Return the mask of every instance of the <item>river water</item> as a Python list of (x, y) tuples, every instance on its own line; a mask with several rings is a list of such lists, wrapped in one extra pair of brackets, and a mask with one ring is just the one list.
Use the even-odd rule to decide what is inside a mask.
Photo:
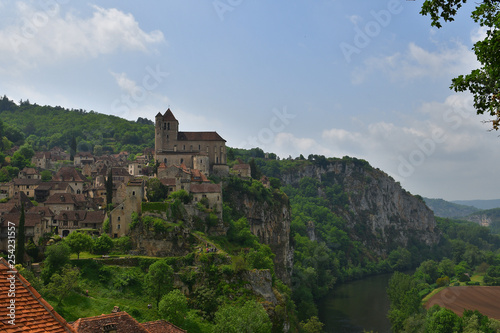
[(320, 319), (325, 325), (324, 332), (347, 333), (356, 333), (363, 332), (363, 330), (381, 333), (391, 332), (389, 320), (387, 318), (387, 314), (390, 305), (386, 291), (392, 273), (369, 277), (356, 281), (336, 286), (335, 290), (325, 297), (319, 305), (319, 315)]

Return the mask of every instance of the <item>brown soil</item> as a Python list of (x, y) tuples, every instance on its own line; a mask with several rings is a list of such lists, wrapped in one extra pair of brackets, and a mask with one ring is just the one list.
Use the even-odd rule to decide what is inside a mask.
[(457, 286), (455, 287), (449, 287), (442, 290), (428, 300), (425, 306), (428, 309), (436, 304), (449, 309), (461, 316), (464, 310), (477, 310), (481, 313), (495, 319), (500, 320), (500, 286)]

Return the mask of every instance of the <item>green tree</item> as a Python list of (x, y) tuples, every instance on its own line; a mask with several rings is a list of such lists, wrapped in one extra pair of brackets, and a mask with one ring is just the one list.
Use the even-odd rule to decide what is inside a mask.
[(428, 311), (427, 318), (427, 332), (438, 333), (452, 333), (461, 332), (462, 328), (462, 319), (452, 311), (448, 309), (440, 308), (437, 304)]
[(301, 330), (305, 333), (322, 333), (324, 324), (320, 321), (318, 317), (314, 316), (310, 318), (305, 322), (301, 322), (300, 325)]
[(168, 188), (164, 185), (163, 185), (159, 179), (155, 178), (149, 178), (146, 183), (147, 191), (147, 197), (148, 201), (153, 202), (157, 202), (164, 201), (167, 196), (168, 192)]
[(159, 305), (159, 303), (162, 297), (166, 294), (172, 289), (173, 283), (172, 279), (173, 277), (173, 270), (166, 260), (159, 260), (154, 263), (150, 265), (148, 272), (145, 277), (145, 282), (146, 292), (152, 297), (156, 300), (157, 308)]
[(70, 233), (65, 239), (65, 241), (69, 246), (70, 248), (72, 253), (76, 253), (77, 255), (78, 260), (79, 258), (79, 254), (84, 251), (88, 251), (92, 248), (93, 242), (92, 238), (88, 234), (80, 232), (74, 232)]
[(265, 310), (262, 305), (254, 301), (247, 301), (243, 306), (225, 305), (218, 310), (215, 315), (215, 327), (213, 331), (223, 333), (267, 333), (271, 332), (272, 324)]
[(19, 226), (17, 231), (16, 252), (16, 263), (19, 264), (24, 264), (25, 246), (25, 215), (24, 202), (22, 202), (21, 205), (21, 214), (19, 222)]
[(249, 163), (251, 171), (251, 178), (259, 180), (262, 176), (262, 174), (259, 168), (256, 163), (254, 158), (252, 158)]
[(167, 294), (162, 297), (159, 306), (159, 312), (161, 317), (174, 324), (178, 326), (182, 327), (184, 323), (184, 320), (188, 312), (188, 301), (185, 295), (178, 289), (174, 289)]
[(45, 283), (48, 283), (51, 277), (56, 271), (61, 271), (62, 267), (69, 263), (69, 261), (71, 250), (69, 246), (65, 241), (61, 241), (46, 248), (45, 253), (46, 258), (45, 258), (43, 267), (42, 272), (42, 277)]
[(106, 194), (106, 205), (109, 207), (110, 204), (112, 204), (113, 192), (113, 185), (112, 168), (110, 168), (108, 172), (107, 177), (105, 184)]
[(104, 233), (98, 238), (94, 241), (92, 248), (92, 252), (96, 254), (106, 254), (110, 252), (113, 247), (114, 246), (113, 241), (108, 235)]
[(63, 268), (61, 272), (57, 272), (53, 274), (48, 285), (47, 285), (45, 290), (47, 294), (58, 300), (58, 305), (60, 305), (65, 296), (78, 285), (79, 269), (75, 267), (71, 267), (68, 265)]
[(399, 332), (403, 329), (404, 321), (412, 315), (417, 313), (422, 309), (421, 302), (415, 280), (409, 275), (396, 271), (390, 279), (387, 291), (390, 302), (390, 309), (388, 315), (392, 325), (392, 327), (395, 332)]
[[(478, 114), (488, 113), (494, 118), (491, 120), (493, 129), (498, 130), (500, 125), (500, 5), (498, 0), (484, 0), (477, 3), (475, 8), (472, 12), (471, 16), (473, 20), (486, 30), (486, 37), (482, 40), (477, 41), (473, 47), (477, 59), (480, 64), (480, 68), (472, 70), (470, 74), (458, 76), (452, 80), (451, 88), (457, 92), (469, 91), (474, 97), (474, 106)], [(442, 27), (440, 20), (447, 22), (453, 21), (458, 11), (467, 0), (425, 0), (422, 6), (421, 15), (430, 15), (431, 19), (431, 25), (440, 28)]]
[(41, 173), (42, 180), (43, 182), (47, 182), (52, 180), (52, 172), (49, 170), (43, 170)]

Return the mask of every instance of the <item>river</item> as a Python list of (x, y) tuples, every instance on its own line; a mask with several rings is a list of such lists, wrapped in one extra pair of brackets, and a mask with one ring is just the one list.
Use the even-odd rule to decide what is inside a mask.
[(363, 330), (381, 333), (391, 332), (389, 320), (387, 318), (387, 314), (390, 304), (386, 292), (387, 285), (392, 273), (369, 277), (356, 281), (336, 286), (335, 290), (322, 300), (319, 305), (319, 315), (320, 319), (325, 325), (324, 332), (347, 333), (354, 333), (363, 332)]

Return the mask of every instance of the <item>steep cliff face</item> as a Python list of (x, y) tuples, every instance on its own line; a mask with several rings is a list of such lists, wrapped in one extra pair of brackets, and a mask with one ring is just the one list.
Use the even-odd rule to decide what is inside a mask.
[(274, 260), (276, 276), (286, 284), (290, 284), (293, 265), (293, 252), (290, 242), (290, 226), (291, 222), (290, 211), (288, 200), (284, 197), (271, 200), (257, 200), (247, 193), (239, 192), (234, 192), (227, 198), (230, 200), (229, 204), (246, 217), (250, 226), (251, 232), (256, 235), (261, 243), (269, 245), (275, 256)]
[[(331, 210), (346, 220), (351, 235), (355, 240), (359, 240), (371, 250), (381, 255), (385, 255), (392, 249), (398, 246), (406, 247), (411, 240), (429, 245), (436, 244), (440, 237), (432, 211), (427, 207), (423, 201), (407, 192), (389, 176), (380, 170), (372, 168), (366, 161), (351, 159), (347, 161), (342, 160), (331, 162), (321, 167), (313, 165), (304, 166), (299, 170), (282, 175), (282, 183), (298, 186), (301, 178), (308, 177), (322, 181), (328, 180), (330, 184), (339, 185), (347, 196), (347, 202), (340, 206), (333, 206)], [(318, 194), (322, 196), (326, 195), (319, 186)], [(316, 224), (322, 221), (315, 221)]]

